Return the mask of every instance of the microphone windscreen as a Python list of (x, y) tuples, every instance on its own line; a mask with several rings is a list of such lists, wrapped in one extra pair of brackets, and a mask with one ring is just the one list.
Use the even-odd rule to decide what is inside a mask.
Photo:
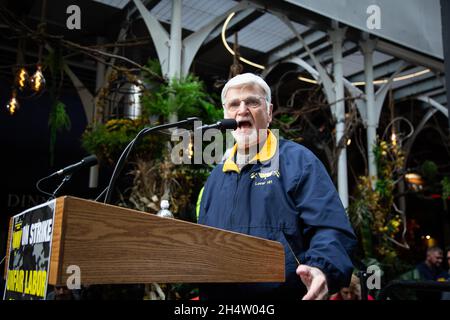
[(82, 161), (83, 165), (88, 166), (92, 166), (97, 164), (98, 162), (98, 160), (96, 156), (95, 155), (91, 155), (82, 159)]
[(235, 130), (238, 126), (238, 124), (236, 120), (234, 119), (224, 119), (219, 121), (221, 124), (221, 129), (223, 130), (230, 129)]

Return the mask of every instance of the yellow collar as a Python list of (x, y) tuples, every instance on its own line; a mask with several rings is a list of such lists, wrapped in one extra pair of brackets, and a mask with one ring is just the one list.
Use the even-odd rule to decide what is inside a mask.
[[(275, 135), (268, 129), (268, 135), (266, 140), (263, 146), (259, 152), (250, 160), (250, 163), (257, 161), (263, 162), (271, 159), (274, 155), (276, 151), (277, 147), (277, 139)], [(229, 156), (225, 162), (223, 166), (223, 172), (234, 171), (240, 173), (239, 168), (233, 159), (235, 154), (237, 150), (237, 144), (235, 144), (231, 151)]]

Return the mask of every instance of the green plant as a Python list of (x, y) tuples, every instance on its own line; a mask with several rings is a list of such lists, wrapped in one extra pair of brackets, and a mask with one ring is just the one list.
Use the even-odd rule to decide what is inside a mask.
[(400, 233), (402, 225), (404, 221), (401, 213), (394, 209), (394, 196), (395, 182), (402, 173), (402, 165), (404, 160), (404, 156), (401, 149), (397, 144), (384, 141), (379, 141), (374, 147), (373, 151), (375, 156), (378, 172), (378, 179), (373, 190), (371, 178), (367, 176), (359, 177), (357, 187), (352, 201), (348, 210), (350, 219), (361, 241), (362, 249), (362, 260), (370, 260), (379, 261), (380, 265), (392, 275), (399, 271), (395, 268), (402, 268), (403, 263), (398, 263), (398, 245), (404, 245), (397, 239)]
[(424, 161), (421, 167), (421, 171), (425, 179), (426, 179), (431, 182), (434, 181), (438, 173), (438, 167), (435, 162), (429, 160), (425, 160), (427, 161)]
[[(137, 134), (141, 130), (148, 124), (144, 118), (139, 118), (135, 120), (129, 119), (112, 119), (104, 124), (95, 124), (87, 128), (83, 134), (82, 139), (82, 145), (88, 152), (96, 154), (102, 162), (113, 164), (117, 159), (126, 146)], [(138, 157), (141, 155), (150, 154), (156, 158), (160, 157), (163, 144), (157, 135), (152, 135), (146, 137), (138, 143), (135, 150), (132, 151), (131, 157)]]
[(64, 129), (69, 130), (71, 126), (70, 119), (67, 114), (65, 104), (59, 100), (59, 97), (63, 82), (63, 75), (64, 61), (60, 46), (56, 46), (54, 50), (50, 51), (44, 62), (44, 68), (48, 68), (50, 72), (50, 76), (48, 79), (48, 84), (51, 107), (49, 116), (50, 144), (49, 148), (50, 150), (50, 164), (53, 165), (54, 159), (54, 152), (57, 132)]
[(188, 117), (197, 116), (201, 118), (204, 122), (214, 121), (220, 119), (223, 115), (222, 108), (218, 108), (213, 104), (213, 100), (206, 93), (202, 82), (192, 75), (188, 75), (185, 79), (174, 79), (169, 83), (163, 84), (151, 91), (145, 93), (142, 100), (144, 109), (149, 116), (153, 115), (162, 116), (163, 120), (167, 120), (173, 114), (177, 114), (179, 119), (183, 119)]
[(71, 126), (71, 122), (69, 117), (66, 112), (66, 108), (65, 104), (60, 101), (56, 101), (52, 108), (51, 112), (49, 116), (50, 140), (50, 145), (51, 163), (53, 163), (54, 153), (54, 149), (56, 141), (56, 136), (57, 132), (63, 129), (70, 130)]

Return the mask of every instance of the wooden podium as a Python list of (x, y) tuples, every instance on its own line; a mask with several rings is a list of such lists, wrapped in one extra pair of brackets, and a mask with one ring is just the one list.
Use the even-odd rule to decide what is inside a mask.
[(158, 282), (163, 283), (243, 282), (285, 282), (284, 259), (284, 249), (280, 243), (237, 233), (170, 218), (162, 218), (148, 213), (72, 197), (64, 196), (56, 199), (51, 256), (48, 282), (52, 285), (64, 285), (69, 275), (66, 271), (69, 265), (79, 265), (81, 272), (81, 284), (130, 284)]

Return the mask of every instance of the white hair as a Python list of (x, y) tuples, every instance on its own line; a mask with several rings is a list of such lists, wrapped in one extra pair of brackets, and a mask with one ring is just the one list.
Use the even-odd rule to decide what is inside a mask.
[(269, 109), (271, 102), (271, 90), (267, 83), (261, 77), (256, 75), (252, 73), (245, 73), (236, 76), (231, 79), (227, 82), (222, 90), (221, 97), (222, 104), (226, 103), (225, 102), (225, 97), (229, 89), (233, 87), (240, 87), (244, 85), (258, 85), (264, 91), (265, 97), (264, 97), (267, 103), (267, 109)]

